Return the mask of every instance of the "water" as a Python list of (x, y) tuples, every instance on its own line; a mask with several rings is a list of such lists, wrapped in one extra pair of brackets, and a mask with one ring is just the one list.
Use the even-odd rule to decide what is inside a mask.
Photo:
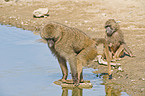
[[(120, 92), (119, 89), (112, 89), (110, 88), (108, 89), (106, 85), (101, 85), (102, 81), (100, 78), (96, 77), (97, 76), (91, 72), (95, 70), (93, 69), (84, 69), (84, 79), (89, 80), (90, 80), (93, 85), (93, 88), (89, 89), (77, 89), (79, 88), (69, 89), (62, 88), (58, 85), (55, 85), (53, 82), (61, 78), (61, 73), (58, 62), (55, 58), (51, 53), (46, 44), (37, 42), (39, 38), (40, 40), (40, 35), (34, 35), (33, 32), (28, 31), (20, 29), (21, 28), (12, 27), (4, 25), (0, 25), (0, 96), (106, 96), (112, 96), (110, 95), (105, 95), (110, 91), (105, 91), (106, 89), (109, 90), (110, 89), (112, 90), (111, 94), (114, 94), (114, 90), (118, 92), (116, 96), (129, 96), (124, 92)], [(70, 75), (69, 78), (71, 77)]]

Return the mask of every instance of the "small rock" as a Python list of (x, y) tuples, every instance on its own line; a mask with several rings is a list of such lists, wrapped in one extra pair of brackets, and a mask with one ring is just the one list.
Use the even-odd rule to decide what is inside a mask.
[(129, 14), (132, 14), (133, 12), (134, 11), (130, 11)]
[(49, 14), (49, 12), (48, 8), (40, 8), (38, 9), (33, 11), (33, 17), (37, 18), (49, 16), (48, 12)]
[(24, 23), (25, 22), (21, 22), (22, 26)]
[(139, 78), (139, 80), (145, 81), (145, 78)]
[(116, 21), (117, 23), (121, 23), (121, 21)]
[(65, 23), (68, 23), (68, 21), (65, 21)]
[(116, 80), (116, 78), (113, 78), (113, 80)]
[(90, 26), (88, 29), (89, 30), (91, 30)]
[(106, 16), (106, 13), (102, 13), (102, 16)]
[(86, 20), (83, 22), (88, 23), (88, 21)]
[(121, 67), (120, 68), (119, 66), (118, 71), (124, 72), (123, 71)]
[(141, 88), (141, 92), (143, 92), (145, 88)]
[(1, 6), (0, 4), (0, 8), (3, 8), (2, 4)]
[(131, 82), (134, 82), (136, 80), (131, 80)]

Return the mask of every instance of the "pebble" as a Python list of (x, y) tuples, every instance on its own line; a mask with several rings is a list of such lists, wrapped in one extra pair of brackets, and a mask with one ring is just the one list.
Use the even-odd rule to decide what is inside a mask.
[(121, 23), (121, 21), (116, 21), (117, 23)]
[(40, 17), (49, 16), (48, 14), (49, 12), (48, 8), (40, 8), (38, 9), (33, 11), (33, 17), (40, 18)]
[(88, 21), (86, 20), (83, 22), (88, 23)]
[(88, 29), (89, 30), (91, 30), (90, 26)]
[(131, 80), (131, 82), (134, 82), (136, 80)]
[(21, 22), (22, 26), (24, 23), (25, 22)]
[(145, 81), (145, 78), (139, 78), (139, 80)]
[(102, 16), (106, 16), (106, 13), (102, 13)]
[(119, 66), (118, 71), (122, 71), (121, 72), (124, 70), (120, 67)]
[(141, 88), (141, 92), (143, 92), (145, 88)]
[(134, 12), (130, 11), (129, 14), (132, 14)]

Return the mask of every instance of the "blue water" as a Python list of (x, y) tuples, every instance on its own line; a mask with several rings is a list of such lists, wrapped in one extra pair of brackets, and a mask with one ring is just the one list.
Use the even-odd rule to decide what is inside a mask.
[[(39, 39), (41, 39), (39, 35), (34, 35), (33, 32), (14, 27), (12, 27), (4, 25), (0, 25), (0, 96), (105, 96), (106, 94), (105, 89), (105, 85), (101, 85), (102, 81), (100, 78), (96, 77), (97, 76), (91, 72), (95, 70), (93, 69), (84, 69), (84, 79), (86, 80), (90, 80), (93, 85), (93, 89), (74, 89), (73, 91), (69, 89), (62, 89), (59, 85), (55, 85), (53, 82), (61, 78), (61, 73), (58, 62), (55, 58), (51, 53), (46, 44), (38, 42)], [(120, 96), (129, 96), (124, 92), (120, 93), (123, 94)], [(69, 78), (71, 77), (70, 75)], [(119, 96), (121, 95), (116, 95)]]

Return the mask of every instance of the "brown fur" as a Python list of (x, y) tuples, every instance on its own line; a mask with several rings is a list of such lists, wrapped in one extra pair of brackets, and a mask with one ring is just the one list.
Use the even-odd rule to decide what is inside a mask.
[[(96, 57), (97, 53), (97, 50), (96, 45), (98, 44), (97, 40), (93, 40), (89, 37), (83, 32), (82, 31), (75, 28), (68, 27), (64, 25), (58, 23), (52, 22), (51, 22), (44, 26), (43, 30), (42, 28), (41, 37), (47, 41), (48, 45), (52, 52), (57, 58), (59, 62), (62, 72), (63, 76), (61, 80), (64, 82), (68, 83), (72, 83), (66, 81), (68, 73), (67, 64), (66, 66), (66, 61), (68, 61), (70, 66), (73, 82), (77, 87), (81, 81), (82, 83), (83, 81), (82, 68), (83, 64), (85, 64), (88, 62), (86, 61), (92, 60)], [(111, 75), (111, 68), (109, 64), (110, 60), (110, 58), (108, 58), (108, 69), (108, 74)], [(98, 41), (101, 42), (105, 44), (107, 44), (105, 39)], [(108, 51), (107, 58), (109, 54), (109, 49), (105, 49), (108, 50)], [(106, 48), (108, 48), (107, 46)]]
[(127, 46), (124, 40), (124, 37), (122, 32), (119, 26), (119, 23), (118, 25), (114, 19), (108, 19), (110, 20), (106, 21), (105, 25), (106, 33), (106, 39), (109, 46), (110, 54), (113, 59), (115, 59), (119, 58), (124, 55), (125, 50), (127, 52), (129, 56), (133, 57), (133, 55), (129, 48)]

